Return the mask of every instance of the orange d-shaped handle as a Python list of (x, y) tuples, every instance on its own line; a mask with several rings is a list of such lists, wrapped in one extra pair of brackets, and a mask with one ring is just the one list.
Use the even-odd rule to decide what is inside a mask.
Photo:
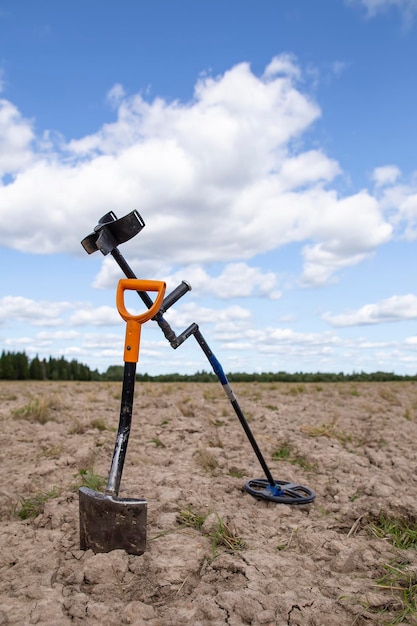
[[(124, 362), (137, 362), (139, 358), (139, 350), (141, 330), (141, 325), (156, 315), (162, 304), (166, 288), (166, 283), (162, 281), (135, 279), (120, 279), (118, 285), (116, 295), (116, 303), (118, 311), (122, 318), (127, 322), (124, 352)], [(145, 292), (152, 291), (158, 293), (151, 307), (143, 313), (137, 315), (133, 315), (126, 309), (124, 301), (124, 295), (126, 290), (131, 290), (141, 292)]]

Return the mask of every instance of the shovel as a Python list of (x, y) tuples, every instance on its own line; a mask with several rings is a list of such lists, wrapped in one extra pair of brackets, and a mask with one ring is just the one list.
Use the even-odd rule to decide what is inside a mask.
[[(122, 498), (118, 496), (131, 426), (136, 369), (139, 356), (141, 325), (156, 315), (163, 302), (166, 285), (161, 281), (130, 279), (119, 280), (116, 296), (116, 302), (119, 314), (127, 322), (124, 351), (124, 372), (119, 425), (105, 494), (86, 487), (79, 488), (80, 546), (81, 550), (92, 549), (95, 553), (106, 552), (117, 549), (124, 549), (128, 554), (141, 555), (145, 551), (146, 543), (147, 501), (144, 499)], [(126, 309), (124, 299), (126, 289), (142, 292), (152, 291), (158, 293), (150, 309), (139, 315), (131, 315)]]

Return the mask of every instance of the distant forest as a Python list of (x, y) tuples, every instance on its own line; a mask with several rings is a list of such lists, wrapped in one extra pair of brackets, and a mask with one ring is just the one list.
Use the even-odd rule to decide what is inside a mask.
[[(63, 380), (86, 381), (122, 381), (124, 370), (123, 365), (112, 365), (103, 373), (91, 369), (86, 365), (74, 360), (68, 361), (63, 357), (58, 359), (50, 357), (42, 360), (37, 357), (31, 359), (23, 352), (8, 352), (2, 351), (0, 359), (0, 380)], [(278, 372), (249, 373), (237, 372), (227, 374), (228, 379), (232, 382), (334, 382), (353, 381), (359, 382), (412, 381), (417, 381), (417, 375), (400, 375), (390, 372), (383, 372), (379, 371), (372, 373), (359, 372), (350, 374), (318, 372), (314, 373), (305, 373), (301, 372), (291, 373), (282, 371)], [(136, 380), (144, 382), (217, 382), (217, 377), (213, 372), (199, 371), (194, 374), (188, 375), (175, 373), (152, 376), (146, 373), (137, 373)]]

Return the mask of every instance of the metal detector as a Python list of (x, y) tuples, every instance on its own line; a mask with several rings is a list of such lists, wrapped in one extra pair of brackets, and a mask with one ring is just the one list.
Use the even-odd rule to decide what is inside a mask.
[[(245, 490), (256, 498), (277, 503), (297, 505), (303, 505), (311, 503), (315, 498), (315, 492), (307, 487), (287, 481), (275, 480), (264, 458), (221, 365), (213, 353), (203, 336), (197, 324), (193, 323), (181, 333), (177, 335), (162, 315), (192, 288), (187, 281), (183, 281), (180, 285), (164, 299), (159, 310), (152, 318), (159, 326), (173, 349), (177, 349), (184, 341), (193, 336), (206, 356), (237, 416), (267, 478), (253, 479), (245, 483)], [(137, 278), (134, 273), (118, 249), (118, 245), (127, 241), (140, 232), (145, 224), (139, 213), (135, 210), (119, 220), (113, 212), (108, 213), (101, 218), (91, 234), (80, 243), (89, 254), (99, 250), (105, 255), (111, 254), (127, 278)], [(152, 305), (152, 301), (147, 293), (139, 289), (138, 295), (149, 309)]]

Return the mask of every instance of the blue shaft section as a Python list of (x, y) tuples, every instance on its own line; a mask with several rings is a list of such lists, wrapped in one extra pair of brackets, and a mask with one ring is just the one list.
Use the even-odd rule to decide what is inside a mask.
[(225, 392), (232, 405), (235, 412), (249, 440), (261, 466), (264, 471), (271, 488), (275, 489), (276, 483), (267, 465), (254, 436), (233, 392), (221, 365), (212, 352), (196, 324), (194, 336), (209, 361)]
[(220, 363), (217, 359), (213, 353), (209, 356), (209, 361), (214, 371), (222, 385), (228, 385), (228, 381), (223, 369)]

